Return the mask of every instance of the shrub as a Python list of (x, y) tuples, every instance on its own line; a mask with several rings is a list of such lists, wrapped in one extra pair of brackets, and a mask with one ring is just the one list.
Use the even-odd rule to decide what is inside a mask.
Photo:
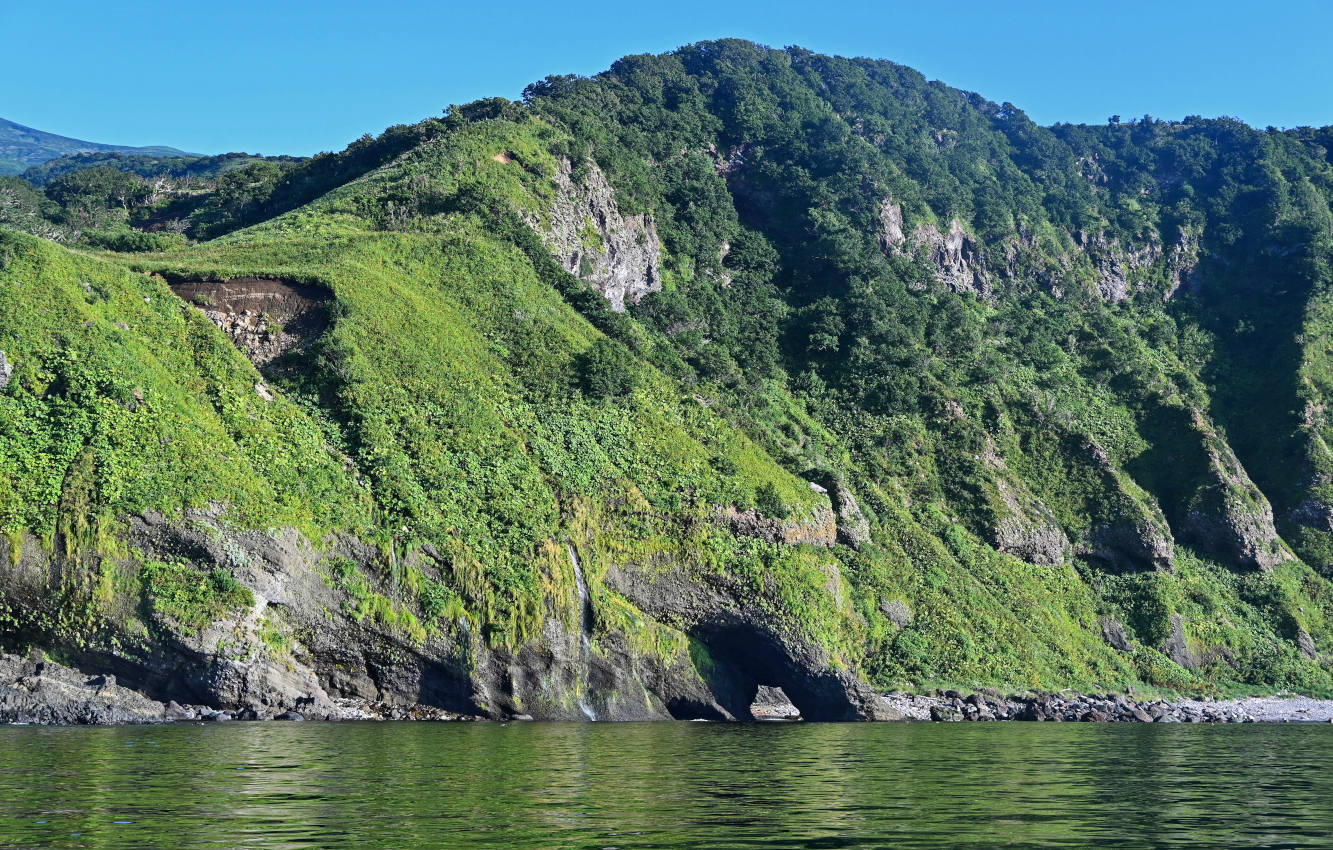
[(585, 394), (592, 398), (607, 398), (629, 395), (638, 385), (638, 368), (632, 356), (622, 344), (608, 339), (600, 339), (581, 355), (578, 362), (581, 386)]

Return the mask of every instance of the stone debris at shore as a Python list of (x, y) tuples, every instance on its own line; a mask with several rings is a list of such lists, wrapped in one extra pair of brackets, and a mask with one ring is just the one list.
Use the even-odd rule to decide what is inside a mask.
[[(471, 721), (486, 719), (424, 705), (401, 705), (352, 699), (334, 699), (332, 711), (307, 712), (304, 707), (250, 706), (225, 710), (210, 706), (157, 701), (122, 685), (110, 674), (89, 675), (48, 660), (38, 654), (23, 656), (0, 653), (0, 724), (61, 725), (121, 725), (178, 722), (354, 720)], [(1214, 701), (1191, 699), (1136, 701), (1123, 694), (1043, 693), (1003, 696), (991, 688), (971, 693), (948, 690), (927, 694), (892, 693), (881, 695), (879, 717), (915, 721), (1003, 721), (1184, 723), (1333, 722), (1333, 701), (1286, 695)], [(754, 717), (769, 720), (799, 720), (799, 712), (779, 688), (761, 688)], [(529, 720), (525, 714), (508, 719)]]
[(1134, 722), (1149, 723), (1333, 722), (1333, 701), (1292, 695), (1284, 695), (1223, 700), (1175, 699), (1157, 699), (1137, 701), (1123, 694), (1038, 693), (1030, 695), (1002, 696), (992, 688), (968, 694), (953, 690), (938, 691), (932, 695), (893, 693), (883, 696), (886, 703), (909, 720), (945, 722), (958, 721)]

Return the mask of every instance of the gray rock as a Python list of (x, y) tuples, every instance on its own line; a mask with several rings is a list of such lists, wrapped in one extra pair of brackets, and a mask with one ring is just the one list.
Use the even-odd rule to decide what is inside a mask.
[(588, 162), (586, 176), (578, 183), (573, 179), (571, 163), (562, 159), (555, 177), (557, 192), (544, 220), (536, 214), (526, 214), (526, 221), (542, 238), (554, 257), (566, 270), (589, 283), (609, 300), (614, 311), (624, 311), (627, 305), (635, 304), (650, 292), (660, 291), (662, 283), (660, 267), (660, 241), (651, 217), (643, 214), (626, 216), (619, 210), (613, 189), (595, 162)]
[(1102, 617), (1100, 621), (1101, 633), (1106, 643), (1116, 649), (1122, 651), (1129, 651), (1133, 650), (1133, 645), (1121, 623), (1113, 618), (1109, 617)]
[(7, 360), (4, 352), (0, 350), (0, 390), (6, 388), (10, 381), (13, 371), (13, 365)]
[(1281, 542), (1275, 529), (1272, 508), (1265, 496), (1253, 483), (1229, 446), (1220, 438), (1202, 410), (1188, 410), (1189, 423), (1200, 441), (1206, 467), (1203, 471), (1203, 482), (1191, 496), (1187, 509), (1176, 530), (1179, 539), (1197, 546), (1206, 553), (1240, 568), (1266, 571), (1292, 557)]
[(947, 233), (942, 234), (933, 223), (920, 223), (912, 233), (912, 242), (916, 250), (920, 253), (934, 266), (937, 279), (952, 291), (959, 293), (973, 293), (988, 299), (992, 296), (991, 286), (985, 266), (981, 259), (979, 246), (973, 238), (965, 232), (959, 220), (953, 219)]
[(889, 620), (899, 627), (905, 627), (911, 624), (913, 620), (913, 613), (907, 604), (903, 600), (897, 599), (893, 600), (882, 600), (880, 606), (881, 610)]
[(880, 228), (878, 239), (881, 248), (886, 254), (898, 251), (905, 242), (904, 225), (901, 207), (894, 201), (892, 197), (886, 196), (881, 203), (879, 216)]
[(1297, 645), (1302, 655), (1312, 660), (1318, 660), (1318, 655), (1317, 648), (1310, 634), (1303, 629), (1299, 629), (1297, 633), (1296, 640)]
[(1162, 651), (1173, 661), (1187, 670), (1196, 670), (1199, 665), (1198, 659), (1190, 649), (1184, 631), (1184, 621), (1180, 614), (1173, 614), (1170, 619), (1171, 632), (1163, 644)]
[(843, 479), (835, 479), (832, 494), (832, 502), (836, 517), (836, 535), (839, 542), (859, 550), (870, 538), (871, 533), (870, 524), (853, 493)]
[(49, 661), (0, 653), (0, 723), (26, 723), (72, 725), (93, 725), (154, 723), (166, 720), (166, 706), (135, 691), (116, 685), (114, 675), (91, 676)]

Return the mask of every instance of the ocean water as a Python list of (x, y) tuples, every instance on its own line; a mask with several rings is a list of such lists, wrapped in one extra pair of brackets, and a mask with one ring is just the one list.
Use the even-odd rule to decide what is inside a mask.
[(977, 724), (742, 724), (237, 723), (113, 728), (0, 728), (0, 847), (179, 848), (599, 848), (1164, 847), (1333, 847), (1333, 725)]

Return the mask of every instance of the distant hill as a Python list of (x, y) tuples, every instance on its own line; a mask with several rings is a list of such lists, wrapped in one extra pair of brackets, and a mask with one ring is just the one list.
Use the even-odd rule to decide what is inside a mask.
[(21, 177), (38, 186), (43, 186), (51, 181), (75, 172), (101, 167), (110, 167), (142, 177), (204, 178), (208, 179), (255, 162), (265, 161), (287, 163), (301, 162), (303, 158), (287, 156), (264, 157), (260, 155), (236, 152), (212, 156), (172, 156), (99, 151), (67, 154), (31, 167), (22, 172)]
[(104, 144), (70, 138), (34, 129), (0, 118), (0, 175), (21, 173), (28, 168), (71, 153), (86, 152), (120, 152), (151, 156), (193, 156), (184, 151), (166, 146), (135, 147)]

